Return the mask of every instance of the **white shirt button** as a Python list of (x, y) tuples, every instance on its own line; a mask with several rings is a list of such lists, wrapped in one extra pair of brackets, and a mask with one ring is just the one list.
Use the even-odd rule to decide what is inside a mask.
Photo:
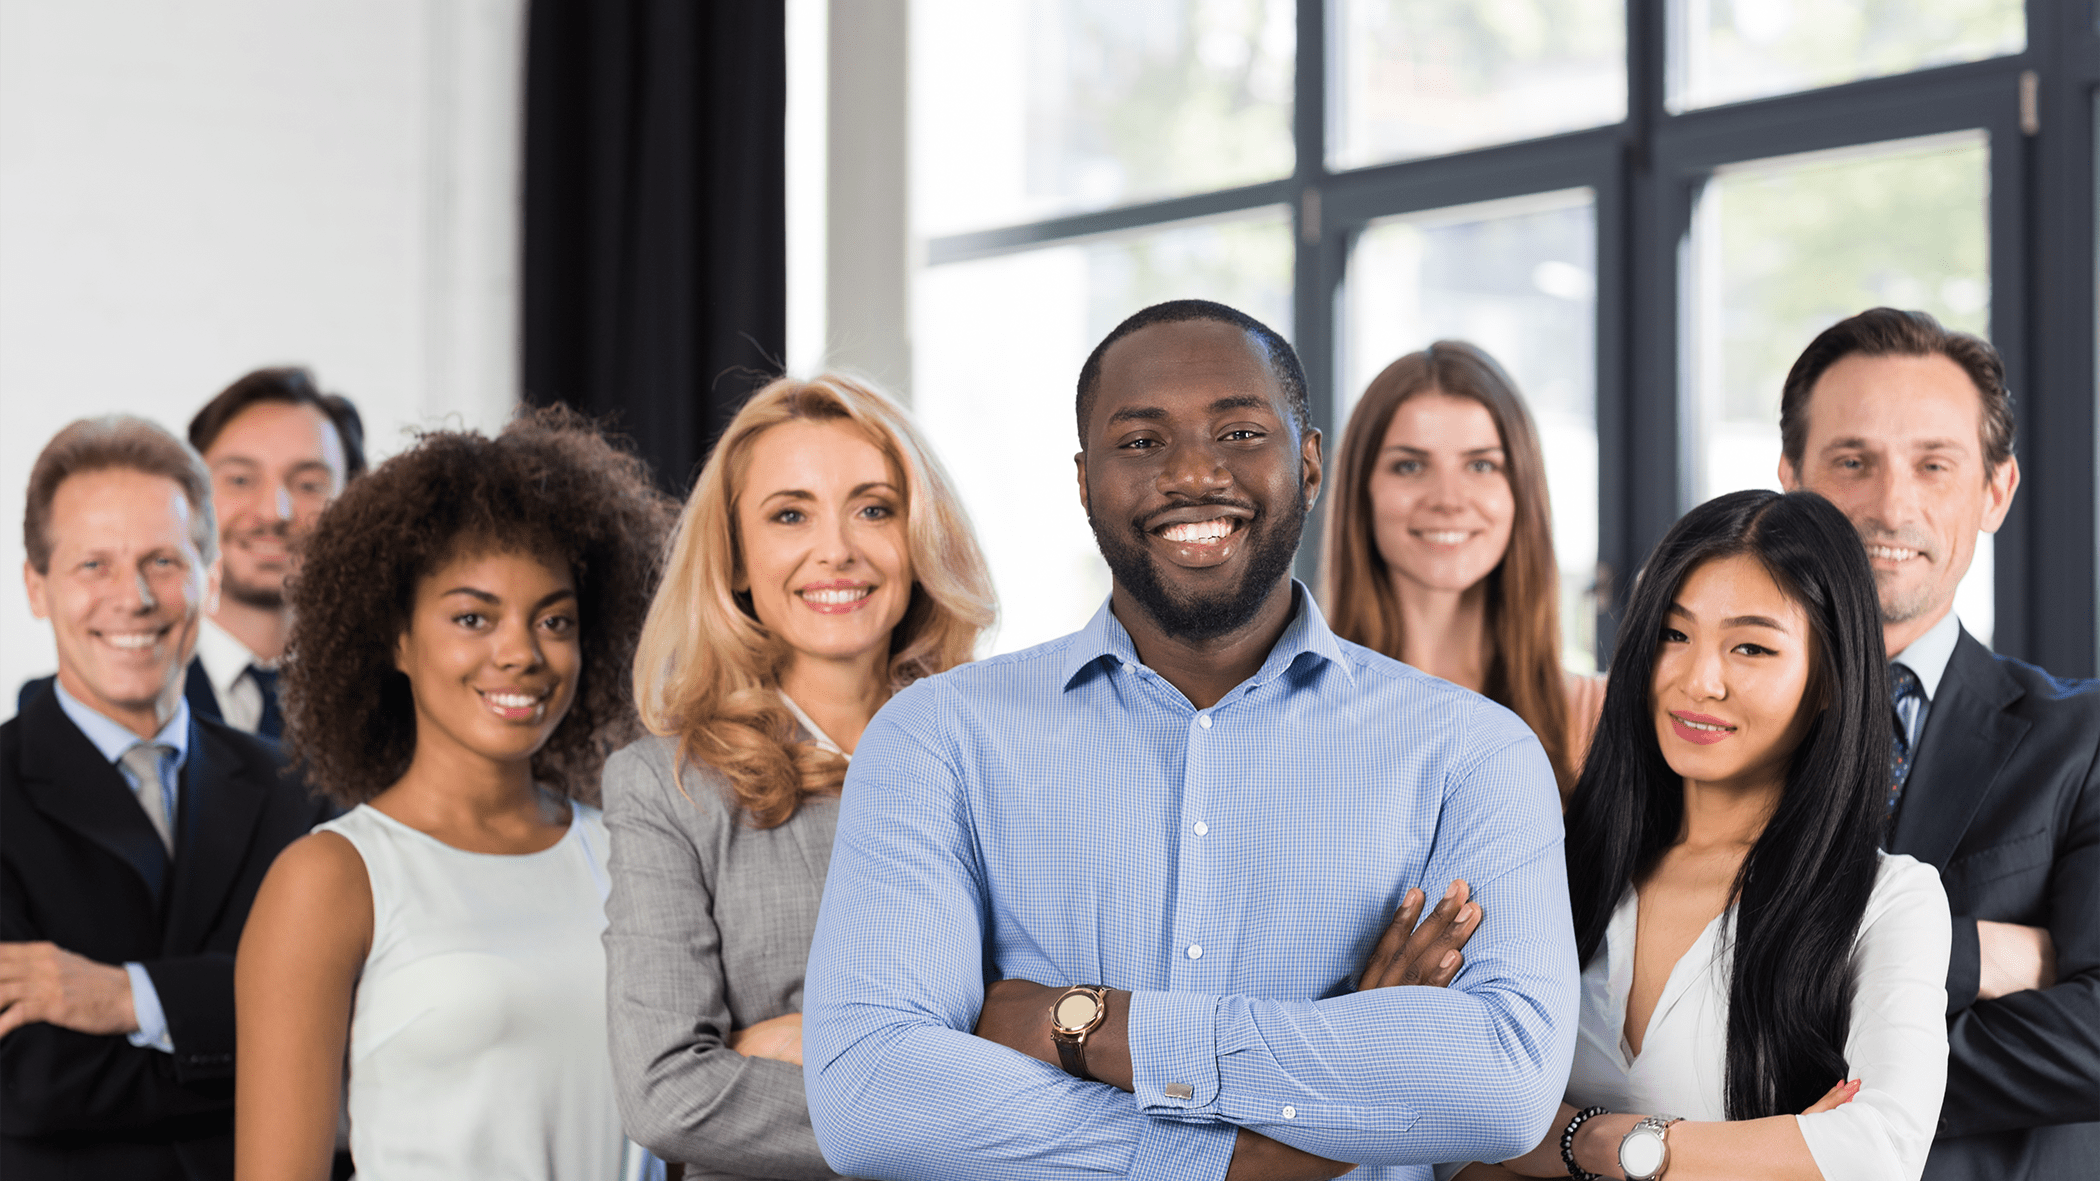
[(1187, 949), (1186, 953), (1189, 959), (1200, 959), (1203, 953), (1203, 948), (1199, 945), (1192, 944)]
[(1198, 721), (1200, 726), (1205, 729), (1211, 728), (1212, 724), (1212, 720), (1210, 716), (1206, 714), (1204, 715), (1199, 715)]
[(1287, 1120), (1294, 1119), (1296, 1114), (1295, 1106), (1287, 1105), (1282, 1108), (1282, 1117)]
[(1200, 837), (1207, 835), (1209, 828), (1206, 822), (1199, 821), (1194, 824), (1193, 829), (1194, 834)]

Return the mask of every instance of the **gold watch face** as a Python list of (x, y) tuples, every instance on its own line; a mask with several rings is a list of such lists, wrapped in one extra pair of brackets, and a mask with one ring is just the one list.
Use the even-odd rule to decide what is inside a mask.
[(1092, 994), (1081, 992), (1074, 992), (1061, 997), (1053, 1009), (1053, 1024), (1059, 1031), (1075, 1034), (1084, 1031), (1098, 1018), (1102, 1007)]

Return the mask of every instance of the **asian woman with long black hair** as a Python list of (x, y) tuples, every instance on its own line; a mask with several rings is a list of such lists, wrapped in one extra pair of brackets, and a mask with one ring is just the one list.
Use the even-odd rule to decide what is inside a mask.
[(1875, 587), (1855, 530), (1835, 507), (1814, 494), (1733, 492), (1692, 510), (1660, 543), (1637, 580), (1613, 660), (1600, 726), (1568, 811), (1567, 863), (1583, 985), (1578, 1042), (1565, 1104), (1538, 1149), (1500, 1166), (1472, 1165), (1464, 1178), (1583, 1175), (1648, 1178), (1916, 1179), (1923, 1170), (1946, 1080), (1945, 977), (1950, 940), (1946, 897), (1931, 867), (1880, 851), (1892, 725)]

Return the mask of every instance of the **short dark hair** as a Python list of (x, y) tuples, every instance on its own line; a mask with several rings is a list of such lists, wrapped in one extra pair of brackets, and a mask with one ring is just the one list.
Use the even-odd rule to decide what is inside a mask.
[(1086, 448), (1088, 423), (1095, 401), (1105, 354), (1116, 342), (1143, 328), (1157, 324), (1202, 321), (1222, 323), (1242, 329), (1258, 342), (1271, 372), (1285, 392), (1294, 424), (1301, 436), (1311, 428), (1306, 376), (1299, 358), (1290, 343), (1263, 322), (1226, 305), (1202, 299), (1182, 299), (1155, 304), (1138, 311), (1117, 325), (1092, 351), (1081, 370), (1077, 388), (1076, 411), (1080, 448)]
[(32, 466), (26, 497), (23, 532), (28, 561), (39, 574), (47, 574), (55, 542), (49, 530), (56, 490), (71, 476), (113, 469), (127, 469), (169, 479), (179, 486), (190, 505), (192, 541), (206, 563), (216, 556), (217, 535), (213, 515), (210, 475), (199, 455), (164, 427), (140, 417), (118, 414), (77, 420), (59, 431), (45, 446)]
[(1793, 365), (1782, 388), (1780, 422), (1784, 458), (1798, 471), (1803, 461), (1807, 427), (1807, 406), (1815, 385), (1833, 364), (1848, 356), (1943, 356), (1958, 365), (1972, 381), (1981, 399), (1981, 442), (1986, 474), (1996, 471), (2013, 453), (2017, 425), (2000, 355), (1990, 343), (1975, 335), (1947, 329), (1927, 312), (1878, 306), (1838, 322), (1817, 336)]
[(311, 406), (320, 411), (336, 429), (345, 455), (345, 480), (355, 479), (366, 471), (361, 415), (350, 400), (341, 395), (320, 391), (310, 370), (295, 365), (258, 369), (241, 377), (209, 401), (190, 422), (188, 429), (189, 443), (201, 454), (205, 453), (223, 430), (240, 413), (258, 402), (275, 402)]
[(394, 645), (409, 623), (419, 579), (466, 552), (515, 550), (563, 560), (576, 580), (583, 670), (571, 710), (531, 761), (535, 779), (570, 797), (596, 804), (602, 760), (641, 732), (632, 699), (632, 659), (659, 571), (676, 506), (655, 489), (643, 461), (619, 449), (574, 410), (552, 407), (523, 412), (494, 439), (469, 431), (432, 431), (345, 490), (321, 515), (288, 592), (293, 621), (282, 680), (286, 745), (316, 785), (345, 808), (373, 798), (408, 771), (418, 728), (409, 681), (394, 666)]

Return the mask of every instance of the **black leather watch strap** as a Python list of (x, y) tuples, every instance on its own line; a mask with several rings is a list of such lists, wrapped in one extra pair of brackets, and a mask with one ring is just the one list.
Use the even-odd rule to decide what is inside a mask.
[(1087, 1068), (1085, 1057), (1085, 1041), (1083, 1037), (1068, 1040), (1058, 1036), (1055, 1040), (1062, 1068), (1068, 1073), (1084, 1081), (1096, 1081)]

